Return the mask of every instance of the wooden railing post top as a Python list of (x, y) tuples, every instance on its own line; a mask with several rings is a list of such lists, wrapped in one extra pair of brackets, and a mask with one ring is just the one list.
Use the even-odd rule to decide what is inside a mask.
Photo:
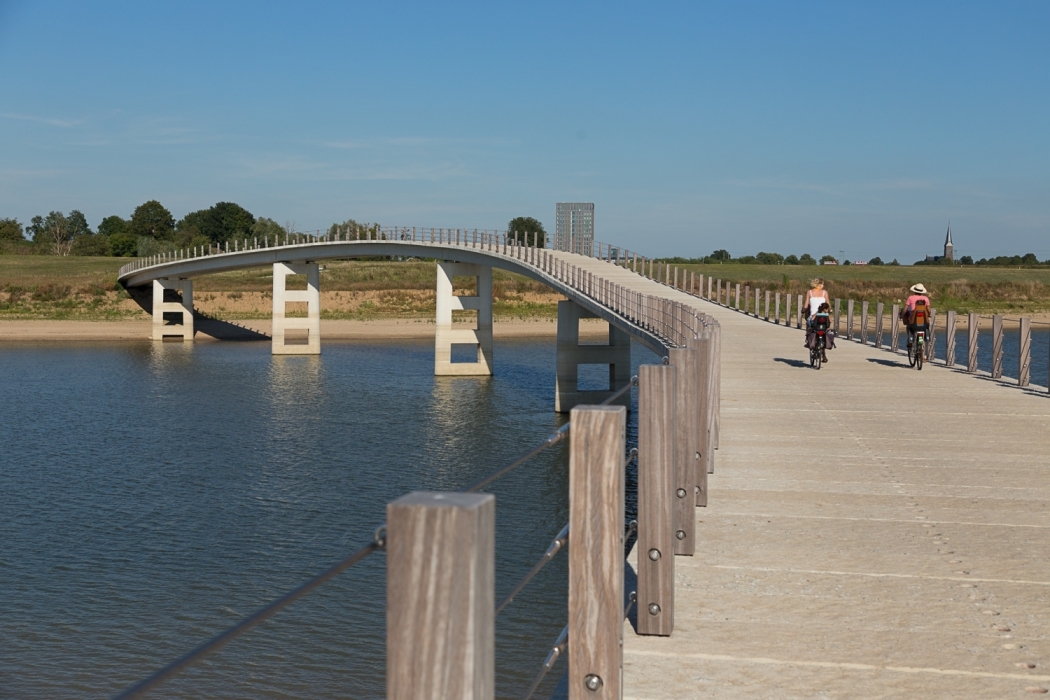
[(495, 498), (492, 494), (482, 493), (434, 492), (416, 491), (407, 494), (389, 503), (387, 508), (396, 508), (418, 506), (472, 509), (481, 506)]

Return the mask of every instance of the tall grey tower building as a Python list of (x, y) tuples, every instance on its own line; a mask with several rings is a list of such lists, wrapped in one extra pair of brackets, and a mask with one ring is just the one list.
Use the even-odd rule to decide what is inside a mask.
[(944, 255), (943, 257), (954, 262), (954, 253), (952, 240), (950, 227), (950, 223), (949, 221), (944, 249)]
[(554, 243), (554, 249), (577, 252), (588, 255), (592, 253), (594, 238), (594, 203), (556, 203), (556, 227)]

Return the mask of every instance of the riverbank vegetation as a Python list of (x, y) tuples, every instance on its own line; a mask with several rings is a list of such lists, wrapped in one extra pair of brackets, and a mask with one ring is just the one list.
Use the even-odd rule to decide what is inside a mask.
[[(1041, 314), (1050, 313), (1050, 270), (932, 266), (811, 266), (795, 265), (678, 265), (681, 270), (782, 293), (804, 294), (813, 276), (823, 276), (832, 297), (893, 303), (907, 296), (907, 287), (920, 281), (931, 291), (935, 307), (944, 310)], [(148, 317), (117, 283), (117, 271), (127, 259), (104, 257), (0, 255), (0, 318), (110, 320)], [(322, 312), (325, 318), (366, 319), (401, 318), (432, 318), (434, 312), (435, 262), (420, 260), (397, 261), (365, 259), (325, 263), (321, 274)], [(272, 269), (263, 267), (200, 277), (194, 281), (194, 305), (203, 313), (230, 320), (270, 317)], [(554, 318), (560, 296), (529, 278), (494, 269), (494, 312), (497, 318)]]

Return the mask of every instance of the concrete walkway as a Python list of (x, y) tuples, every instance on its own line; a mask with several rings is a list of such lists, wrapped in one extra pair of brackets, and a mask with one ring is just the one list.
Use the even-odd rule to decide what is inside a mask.
[(723, 325), (722, 435), (707, 509), (698, 509), (698, 555), (676, 558), (676, 628), (670, 638), (642, 637), (625, 630), (625, 698), (1025, 698), (1050, 688), (1050, 415), (1050, 398), (929, 364), (921, 373), (907, 367), (905, 357), (843, 340), (820, 372), (809, 368), (802, 334), (694, 299)]

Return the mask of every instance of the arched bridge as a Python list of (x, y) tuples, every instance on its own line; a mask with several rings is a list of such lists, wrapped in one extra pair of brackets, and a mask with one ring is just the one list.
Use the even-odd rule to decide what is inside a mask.
[[(437, 260), (435, 373), (441, 375), (492, 374), (492, 267), (508, 270), (539, 281), (567, 298), (559, 303), (556, 411), (567, 411), (576, 404), (600, 401), (626, 385), (630, 378), (630, 341), (631, 337), (660, 355), (717, 332), (717, 324), (699, 309), (697, 278), (670, 277), (670, 268), (606, 244), (571, 245), (574, 250), (555, 250), (521, 243), (504, 232), (451, 229), (393, 228), (363, 231), (341, 230), (318, 236), (295, 234), (280, 240), (253, 238), (228, 243), (224, 248), (195, 248), (139, 259), (121, 268), (118, 279), (153, 316), (153, 340), (175, 337), (192, 341), (195, 332), (191, 280), (202, 275), (273, 265), (273, 309), (272, 346), (274, 354), (318, 354), (320, 350), (320, 261), (372, 256), (413, 257)], [(608, 364), (611, 380), (607, 391), (577, 391), (577, 376), (579, 364)], [(579, 345), (579, 319), (594, 317), (609, 323), (608, 345)], [(473, 309), (478, 315), (475, 329), (453, 328), (452, 311)], [(478, 280), (474, 297), (453, 294), (453, 277), (471, 276)], [(452, 345), (472, 345), (477, 351), (476, 362), (452, 362)], [(307, 304), (306, 318), (291, 318), (286, 315), (287, 303)], [(288, 275), (306, 276), (306, 290), (287, 290)]]

